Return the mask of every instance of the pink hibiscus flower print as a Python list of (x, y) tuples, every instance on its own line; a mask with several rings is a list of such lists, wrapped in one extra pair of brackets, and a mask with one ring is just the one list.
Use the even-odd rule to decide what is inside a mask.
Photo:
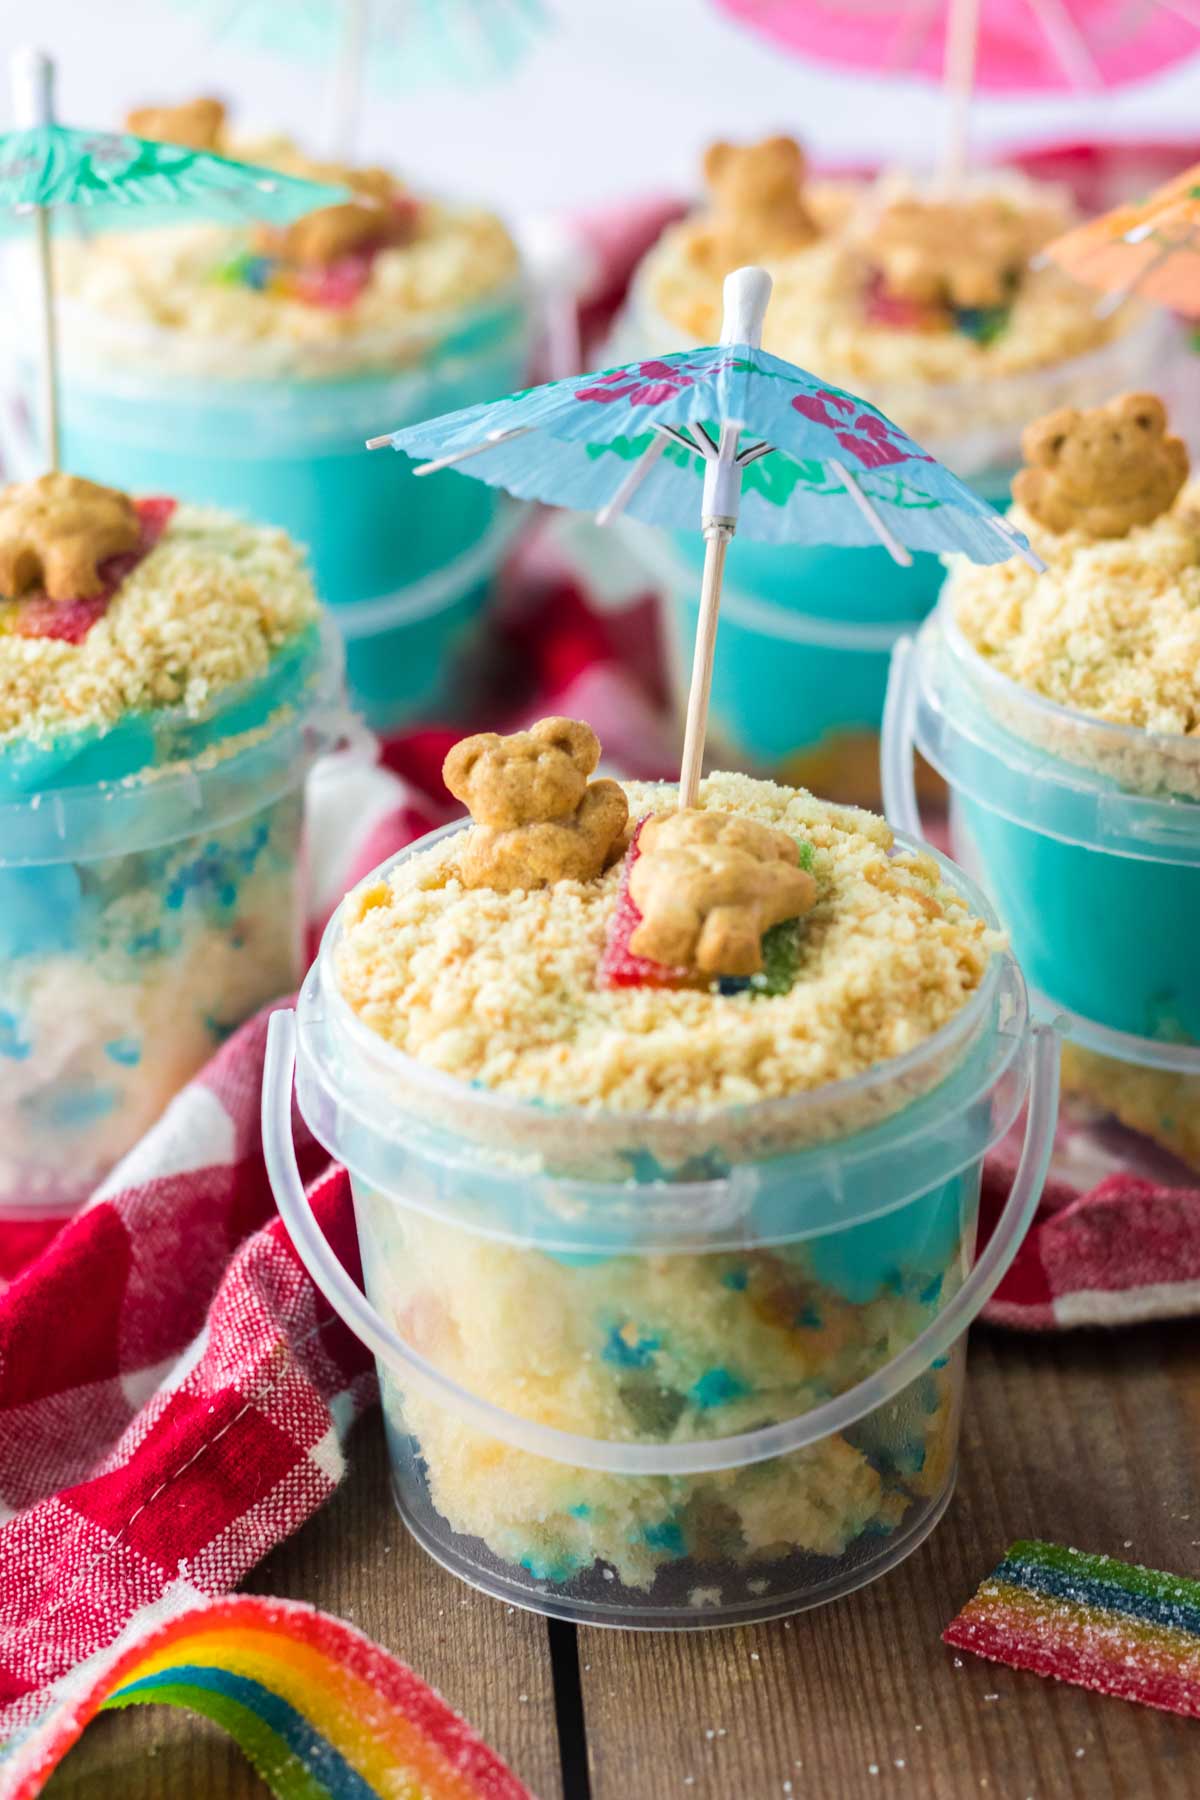
[(669, 364), (660, 360), (647, 360), (636, 365), (636, 373), (630, 368), (614, 370), (598, 378), (594, 384), (586, 388), (575, 390), (575, 398), (582, 401), (606, 403), (623, 400), (633, 405), (654, 405), (663, 403), (695, 384), (694, 375), (686, 372), (683, 366)]
[(909, 460), (933, 460), (879, 415), (865, 410), (859, 411), (856, 403), (847, 396), (826, 390), (792, 397), (792, 407), (804, 416), (831, 429), (838, 444), (866, 468), (878, 468)]

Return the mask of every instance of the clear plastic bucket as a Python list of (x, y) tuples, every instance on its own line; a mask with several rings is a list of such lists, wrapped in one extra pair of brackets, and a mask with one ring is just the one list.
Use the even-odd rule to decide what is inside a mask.
[[(952, 790), (956, 841), (995, 901), (1030, 985), (1066, 1011), (1105, 1030), (1174, 1047), (1200, 1046), (1200, 961), (1189, 949), (1200, 910), (1200, 741), (1114, 726), (1044, 700), (991, 669), (970, 648), (949, 618), (939, 615), (900, 660), (892, 718), (901, 735), (884, 749), (894, 794), (901, 789), (910, 740), (944, 777)], [(905, 813), (903, 799), (893, 805), (897, 824)]]
[(421, 718), (454, 716), (459, 709), (460, 678), (466, 661), (478, 645), (496, 573), (524, 520), (524, 509), (513, 503), (502, 502), (487, 533), (474, 545), (445, 566), (391, 595), (338, 607), (335, 619), (345, 644), (347, 678), (357, 708), (373, 731), (392, 733)]
[[(366, 451), (366, 438), (442, 412), (493, 398), (518, 386), (525, 372), (532, 328), (525, 296), (514, 294), (448, 321), (438, 336), (415, 342), (408, 367), (349, 376), (232, 378), (171, 370), (173, 347), (147, 332), (140, 364), (123, 338), (111, 359), (98, 354), (105, 338), (96, 319), (62, 308), (63, 374), (61, 399), (64, 467), (137, 493), (164, 492), (189, 501), (220, 506), (283, 528), (310, 551), (317, 589), (332, 607), (389, 596), (450, 563), (487, 534), (499, 501), (494, 491), (451, 470), (416, 483), (411, 462), (400, 455)], [(8, 409), (5, 461), (16, 476), (39, 472), (41, 441), (31, 425), (37, 366), (21, 358), (12, 374), (25, 406)]]
[[(468, 1086), (401, 1055), (362, 1025), (340, 997), (332, 969), (341, 926), (335, 917), (292, 1015), (273, 1019), (264, 1087), (264, 1148), (280, 1211), (310, 1274), (379, 1361), (396, 1501), (413, 1534), (441, 1563), (498, 1598), (554, 1616), (620, 1626), (687, 1628), (748, 1621), (815, 1605), (873, 1579), (907, 1555), (936, 1524), (951, 1496), (957, 1447), (966, 1330), (1013, 1256), (1041, 1192), (1056, 1107), (1056, 1047), (1050, 1031), (1030, 1029), (1021, 979), (1011, 958), (1000, 956), (965, 1010), (925, 1045), (854, 1080), (782, 1101), (694, 1116), (629, 1115), (537, 1106)], [(303, 1119), (351, 1175), (366, 1294), (334, 1258), (307, 1205), (291, 1144), (292, 1074)], [(980, 1171), (985, 1150), (1010, 1128), (1028, 1097), (1027, 1144), (1005, 1213), (981, 1258), (974, 1258)], [(976, 903), (970, 884), (947, 864), (945, 877)]]
[[(1200, 741), (1112, 725), (1040, 698), (987, 666), (942, 610), (895, 654), (884, 733), (885, 810), (894, 826), (919, 835), (911, 775), (914, 746), (949, 783), (954, 852), (992, 897), (1035, 998), (1056, 1015), (1075, 1049), (1068, 1059), (1068, 1084), (1168, 1145), (1200, 1144), (1200, 959), (1194, 952), (1195, 922), (1200, 916)], [(1119, 1067), (1137, 1067), (1139, 1099), (1119, 1103)]]
[[(232, 1030), (267, 1000), (292, 990), (302, 969), (304, 784), (316, 756), (347, 738), (336, 635), (326, 634), (319, 670), (292, 709), (223, 747), (204, 722), (163, 711), (153, 723), (159, 742), (172, 742), (177, 756), (112, 780), (63, 785), (0, 801), (0, 1216), (69, 1213), (90, 1194)], [(222, 695), (225, 718), (234, 726), (254, 696)]]

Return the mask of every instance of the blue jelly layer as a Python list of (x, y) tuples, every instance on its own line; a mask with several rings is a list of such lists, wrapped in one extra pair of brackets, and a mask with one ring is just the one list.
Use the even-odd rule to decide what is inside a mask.
[(0, 749), (0, 803), (71, 788), (121, 781), (144, 770), (190, 760), (229, 738), (260, 728), (282, 706), (299, 702), (320, 663), (321, 641), (315, 624), (277, 651), (263, 677), (220, 693), (203, 719), (190, 718), (177, 706), (128, 714), (109, 728), (64, 733), (48, 743), (20, 739)]
[[(727, 552), (726, 580), (730, 590), (792, 611), (853, 623), (919, 623), (933, 606), (946, 574), (938, 556), (915, 552), (910, 568), (896, 564), (884, 548), (845, 548), (817, 545), (772, 545), (735, 537)], [(674, 543), (683, 564), (700, 574), (705, 544), (698, 532), (674, 534)]]
[[(736, 536), (727, 551), (726, 581), (730, 590), (800, 613), (844, 622), (914, 624), (920, 622), (934, 604), (946, 575), (939, 556), (916, 552), (909, 567), (897, 564), (882, 546), (844, 547), (800, 543), (775, 546)], [(683, 565), (699, 574), (704, 558), (704, 541), (698, 532), (673, 534), (673, 542)], [(998, 508), (1008, 505), (1011, 490), (1004, 474), (969, 483), (979, 496)]]
[[(726, 581), (730, 599), (721, 617), (711, 693), (713, 735), (744, 759), (788, 775), (787, 759), (807, 756), (831, 738), (879, 731), (887, 683), (891, 647), (863, 649), (830, 646), (785, 635), (788, 619), (781, 616), (779, 633), (737, 614), (737, 597), (742, 594), (791, 616), (803, 615), (844, 624), (915, 626), (931, 611), (945, 577), (940, 557), (916, 553), (909, 568), (898, 565), (882, 547), (844, 548), (809, 544), (771, 545), (735, 537), (727, 554)], [(681, 571), (695, 574), (695, 582), (673, 587), (665, 609), (675, 667), (689, 669), (698, 613), (699, 575), (705, 551), (699, 532), (673, 534)], [(1008, 502), (1008, 482), (1000, 476), (972, 485), (989, 502), (1000, 507)]]
[(395, 732), (423, 715), (427, 718), (453, 702), (455, 675), (476, 634), (489, 597), (491, 577), (475, 582), (440, 609), (366, 635), (346, 638), (346, 672), (355, 707), (374, 731)]
[(1120, 856), (1069, 844), (1009, 820), (976, 801), (959, 797), (956, 805), (984, 885), (989, 889), (1029, 984), (1065, 1008), (1109, 1028), (1156, 1040), (1200, 1043), (1200, 959), (1195, 950), (1196, 921), (1200, 918), (1200, 866)]
[[(726, 611), (720, 621), (718, 651), (713, 672), (710, 709), (713, 735), (743, 758), (761, 766), (785, 767), (788, 757), (807, 754), (833, 735), (878, 732), (888, 679), (889, 651), (885, 649), (858, 650), (794, 641), (742, 623), (733, 611)], [(698, 614), (695, 596), (675, 593), (668, 598), (665, 611), (674, 664), (689, 667)]]
[(804, 1243), (803, 1255), (816, 1280), (851, 1302), (865, 1303), (884, 1293), (906, 1293), (932, 1306), (940, 1299), (940, 1273), (949, 1266), (961, 1237), (973, 1222), (978, 1202), (979, 1171), (977, 1166), (887, 1214), (840, 1231), (827, 1232)]
[(486, 534), (501, 502), (493, 489), (452, 470), (417, 480), (411, 460), (390, 450), (367, 452), (365, 438), (505, 393), (521, 383), (528, 347), (527, 320), (519, 304), (471, 316), (412, 370), (332, 379), (206, 381), (167, 377), (126, 388), (70, 373), (62, 394), (64, 460), (75, 472), (134, 491), (169, 492), (183, 500), (220, 506), (283, 528), (309, 549), (319, 592), (331, 606), (389, 595), (443, 567)]

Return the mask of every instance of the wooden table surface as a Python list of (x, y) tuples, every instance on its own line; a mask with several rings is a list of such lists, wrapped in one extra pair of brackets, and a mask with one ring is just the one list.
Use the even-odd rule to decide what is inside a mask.
[[(351, 1445), (351, 1475), (331, 1504), (258, 1569), (248, 1586), (265, 1593), (301, 1597), (348, 1619), (409, 1662), (471, 1720), (542, 1800), (758, 1800), (787, 1795), (824, 1800), (1129, 1800), (1194, 1800), (1200, 1793), (1200, 1725), (947, 1652), (938, 1634), (1013, 1539), (1034, 1535), (1180, 1572), (1200, 1571), (1200, 1336), (1194, 1324), (1040, 1339), (974, 1334), (958, 1495), (935, 1535), (892, 1575), (826, 1609), (758, 1627), (678, 1636), (577, 1629), (523, 1614), (465, 1588), (410, 1543), (388, 1497), (379, 1413), (362, 1423)], [(53, 1800), (240, 1800), (267, 1792), (216, 1728), (170, 1710), (145, 1708), (97, 1720), (47, 1788)]]

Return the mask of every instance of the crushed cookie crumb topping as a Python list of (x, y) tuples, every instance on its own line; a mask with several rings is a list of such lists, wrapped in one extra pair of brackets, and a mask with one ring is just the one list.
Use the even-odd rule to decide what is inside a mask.
[(972, 649), (999, 673), (1046, 699), (1107, 722), (1164, 735), (1200, 735), (1200, 489), (1186, 489), (1170, 510), (1118, 537), (1095, 537), (1082, 529), (1053, 534), (1016, 506), (1012, 515), (1049, 566), (1038, 576), (1019, 559), (985, 568), (953, 561), (943, 603)]
[[(588, 882), (562, 880), (543, 888), (505, 892), (465, 887), (459, 875), (464, 837), (450, 837), (346, 898), (336, 965), (341, 992), (362, 1021), (392, 1045), (436, 1069), (515, 1097), (625, 1111), (678, 1112), (784, 1097), (863, 1072), (916, 1046), (955, 1016), (979, 986), (999, 939), (944, 882), (933, 859), (893, 851), (891, 829), (879, 818), (744, 776), (722, 773), (701, 784), (701, 808), (733, 814), (810, 844), (816, 895), (794, 945), (795, 965), (787, 988), (721, 993), (715, 983), (701, 989), (602, 985), (598, 972), (622, 882), (617, 866)], [(624, 783), (632, 815), (671, 813), (677, 799), (672, 788)]]
[(23, 738), (45, 743), (64, 733), (111, 727), (128, 713), (179, 705), (198, 718), (218, 691), (264, 674), (274, 652), (316, 622), (320, 612), (301, 550), (280, 530), (255, 526), (220, 512), (181, 505), (173, 512), (160, 539), (125, 577), (103, 611), (77, 639), (0, 630), (0, 746)]

